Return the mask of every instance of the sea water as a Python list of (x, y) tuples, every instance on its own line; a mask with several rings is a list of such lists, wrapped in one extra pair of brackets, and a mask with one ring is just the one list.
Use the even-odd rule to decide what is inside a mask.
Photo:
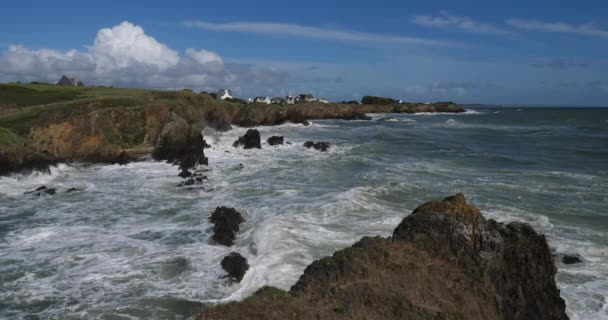
[[(207, 130), (203, 134), (212, 147), (206, 150), (210, 165), (204, 189), (190, 190), (179, 188), (178, 168), (165, 163), (148, 160), (125, 165), (60, 165), (47, 174), (14, 175), (0, 178), (0, 318), (114, 319), (187, 318), (200, 309), (200, 303), (241, 300), (267, 284), (289, 290), (309, 263), (350, 245), (363, 236), (387, 236), (419, 204), (461, 192), (488, 217), (502, 222), (525, 221), (546, 236), (555, 254), (581, 254), (582, 264), (566, 265), (557, 260), (557, 282), (572, 319), (608, 319), (608, 109), (524, 108), (480, 108), (461, 114), (373, 114), (374, 121), (315, 121), (309, 126), (291, 124), (258, 128), (264, 140), (273, 135), (281, 135), (292, 144), (272, 147), (264, 143), (261, 150), (245, 150), (232, 147), (232, 143), (247, 130), (239, 128), (223, 133)], [(212, 227), (207, 218), (217, 206), (232, 206), (242, 213), (245, 219), (234, 246), (229, 248), (211, 243)], [(251, 265), (241, 284), (232, 284), (224, 280), (220, 260), (231, 252), (240, 252)], [(324, 153), (301, 146), (307, 140), (331, 142), (331, 149)], [(43, 185), (57, 189), (55, 196), (32, 196), (23, 193)]]

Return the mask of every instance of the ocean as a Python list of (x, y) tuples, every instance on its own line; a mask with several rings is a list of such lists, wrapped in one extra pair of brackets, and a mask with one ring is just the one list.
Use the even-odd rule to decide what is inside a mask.
[[(310, 126), (289, 124), (259, 128), (263, 140), (278, 134), (293, 144), (273, 147), (264, 144), (261, 150), (234, 149), (231, 144), (247, 130), (240, 127), (226, 133), (205, 130), (203, 134), (212, 147), (206, 151), (210, 164), (204, 191), (179, 188), (178, 168), (150, 160), (124, 165), (60, 165), (47, 174), (14, 175), (0, 178), (0, 318), (98, 318), (109, 319), (186, 318), (197, 311), (201, 302), (221, 302), (242, 299), (266, 284), (289, 290), (309, 263), (352, 244), (363, 236), (389, 236), (402, 219), (420, 204), (460, 192), (487, 217), (503, 222), (524, 221), (546, 236), (555, 254), (580, 254), (584, 263), (567, 265), (557, 260), (557, 282), (571, 319), (608, 319), (608, 109), (592, 108), (475, 108), (461, 114), (372, 114), (373, 121), (314, 120)], [(211, 244), (212, 226), (207, 219), (217, 206), (233, 206), (246, 218), (233, 248)], [(241, 284), (229, 284), (223, 277), (220, 260), (233, 250), (244, 255), (251, 266)], [(323, 153), (301, 146), (307, 140), (330, 142), (331, 150)], [(42, 185), (58, 189), (54, 196), (23, 195)], [(77, 188), (77, 192), (65, 193), (69, 188)]]

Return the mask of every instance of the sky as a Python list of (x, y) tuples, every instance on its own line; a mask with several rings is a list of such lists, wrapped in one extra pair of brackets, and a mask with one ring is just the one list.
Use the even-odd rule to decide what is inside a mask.
[(22, 0), (3, 3), (0, 13), (0, 81), (57, 81), (62, 74), (77, 77), (89, 85), (105, 85), (167, 89), (187, 88), (208, 91), (229, 88), (239, 97), (294, 95), (307, 92), (334, 101), (360, 99), (362, 95), (377, 95), (418, 102), (451, 100), (461, 103), (608, 106), (608, 1), (477, 1), (321, 1), (317, 0), (297, 1), (34, 1)]

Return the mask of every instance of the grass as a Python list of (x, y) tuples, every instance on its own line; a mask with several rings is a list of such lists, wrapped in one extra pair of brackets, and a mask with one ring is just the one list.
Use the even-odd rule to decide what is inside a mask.
[(21, 145), (25, 143), (25, 140), (21, 137), (15, 134), (11, 131), (5, 128), (0, 127), (0, 147), (8, 147), (17, 145)]
[(77, 87), (69, 87), (46, 85), (30, 85), (8, 84), (2, 84), (0, 87), (0, 106), (7, 108), (19, 108), (42, 104), (46, 104), (63, 101), (75, 100), (84, 96), (84, 90)]

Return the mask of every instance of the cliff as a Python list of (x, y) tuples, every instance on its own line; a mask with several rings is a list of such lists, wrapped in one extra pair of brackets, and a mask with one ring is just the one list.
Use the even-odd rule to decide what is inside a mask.
[(197, 94), (189, 90), (167, 91), (38, 85), (0, 85), (0, 164), (3, 164), (0, 174), (22, 169), (36, 169), (47, 161), (76, 161), (114, 163), (123, 163), (143, 154), (150, 154), (154, 149), (159, 136), (171, 117), (182, 119), (196, 130), (209, 126), (219, 130), (229, 130), (232, 125), (247, 127), (282, 124), (286, 122), (305, 123), (312, 119), (339, 119), (356, 120), (369, 119), (364, 113), (385, 112), (463, 112), (463, 108), (453, 104), (406, 104), (390, 106), (357, 105), (310, 103), (287, 106), (260, 104), (245, 104), (217, 100), (206, 94)]
[(295, 285), (287, 292), (266, 286), (244, 301), (206, 307), (196, 319), (412, 319), (566, 319), (564, 300), (560, 296), (555, 283), (556, 268), (545, 237), (537, 233), (526, 223), (511, 223), (507, 225), (484, 218), (477, 208), (467, 204), (463, 195), (459, 194), (441, 201), (429, 202), (419, 207), (402, 221), (389, 238), (363, 238), (353, 246), (337, 252), (333, 256), (320, 259), (309, 265)]

